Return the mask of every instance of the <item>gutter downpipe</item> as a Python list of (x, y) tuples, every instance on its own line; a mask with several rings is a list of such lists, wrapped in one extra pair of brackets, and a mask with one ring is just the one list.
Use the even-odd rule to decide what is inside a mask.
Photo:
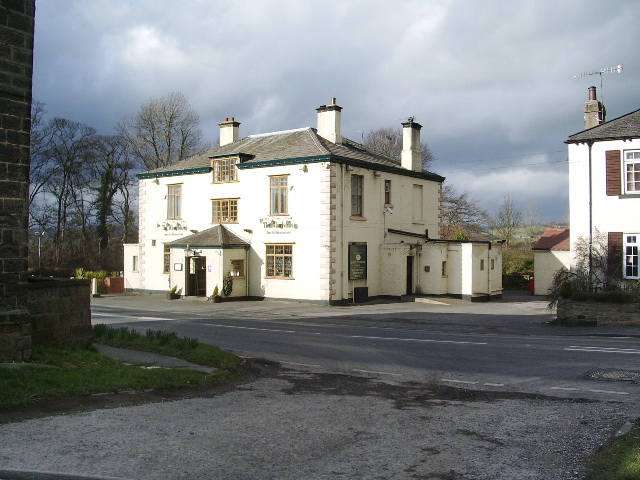
[(249, 251), (249, 247), (246, 247), (245, 250), (245, 296), (249, 298), (249, 283), (250, 279), (249, 272), (249, 257), (250, 259)]
[(593, 241), (593, 208), (592, 185), (592, 147), (594, 142), (591, 140), (587, 141), (588, 151), (588, 173), (589, 187), (588, 191), (589, 197), (589, 234), (588, 257), (588, 265), (589, 273), (588, 271), (590, 289), (592, 286), (593, 252), (593, 247), (592, 249)]

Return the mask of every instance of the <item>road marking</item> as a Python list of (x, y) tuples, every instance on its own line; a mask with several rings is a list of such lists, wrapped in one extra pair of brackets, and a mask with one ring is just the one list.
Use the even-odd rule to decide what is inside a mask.
[(464, 384), (475, 385), (479, 383), (480, 382), (470, 381), (461, 380), (449, 379), (442, 379), (440, 380), (444, 382), (455, 383)]
[(506, 385), (502, 383), (483, 383), (484, 386), (502, 387), (503, 387)]
[(346, 335), (329, 333), (315, 332), (308, 332), (292, 330), (272, 329), (252, 327), (204, 323), (203, 325), (221, 328), (239, 329), (244, 330), (261, 331), (277, 333), (293, 333), (319, 335), (323, 336), (373, 340), (396, 341), (427, 343), (458, 344), (463, 345), (487, 345), (487, 342), (476, 342), (464, 341), (442, 340), (406, 338), (394, 337), (364, 336), (360, 335)]
[(403, 374), (393, 373), (387, 372), (373, 371), (356, 369), (352, 369), (351, 371), (356, 372), (372, 374), (386, 375), (395, 376), (403, 376)]
[(589, 392), (598, 393), (614, 394), (621, 395), (629, 395), (629, 393), (627, 392), (616, 391), (598, 390), (594, 389), (592, 390), (588, 390)]
[(91, 317), (108, 317), (117, 320), (113, 323), (122, 323), (132, 321), (168, 321), (172, 319), (160, 317), (142, 317), (136, 316), (118, 315), (106, 313), (98, 313), (92, 312)]
[(227, 328), (244, 330), (261, 331), (279, 333), (298, 333), (293, 330), (271, 329), (253, 327), (239, 326), (226, 325), (214, 324), (207, 324), (202, 325), (217, 327), (222, 328)]
[[(610, 394), (623, 395), (629, 395), (629, 393), (627, 392), (617, 391), (613, 391), (594, 389), (588, 389), (583, 391), (594, 393)], [(570, 387), (550, 387), (551, 390), (572, 391), (582, 391), (580, 388)]]
[(433, 343), (453, 344), (468, 345), (487, 345), (487, 342), (454, 341), (452, 340), (444, 340), (422, 339), (409, 338), (391, 337), (365, 336), (354, 335), (350, 335), (346, 337), (353, 338), (357, 338), (377, 340), (402, 341), (410, 342)]
[(300, 366), (311, 367), (319, 368), (321, 367), (320, 365), (312, 364), (299, 363), (295, 362), (282, 361), (279, 363), (283, 364)]
[(636, 349), (630, 349), (610, 347), (600, 347), (578, 346), (570, 346), (563, 349), (566, 351), (573, 351), (594, 352), (607, 353), (630, 354), (640, 354), (640, 350)]

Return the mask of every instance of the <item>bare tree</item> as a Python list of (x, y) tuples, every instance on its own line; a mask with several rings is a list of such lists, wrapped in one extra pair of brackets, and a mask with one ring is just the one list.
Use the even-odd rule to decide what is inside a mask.
[(522, 225), (522, 213), (518, 210), (510, 193), (508, 192), (503, 195), (503, 201), (496, 213), (496, 216), (492, 220), (492, 227), (500, 238), (504, 240), (507, 246), (509, 246), (517, 229)]
[(96, 136), (90, 150), (87, 164), (90, 168), (92, 179), (93, 202), (95, 207), (96, 222), (96, 232), (99, 240), (100, 254), (105, 251), (109, 243), (109, 228), (113, 213), (115, 198), (129, 180), (133, 167), (133, 162), (128, 153), (125, 140), (119, 136)]
[(452, 185), (448, 184), (443, 186), (442, 193), (441, 212), (443, 236), (444, 239), (468, 239), (474, 235), (480, 233), (483, 227), (487, 224), (489, 217), (487, 212), (478, 206), (475, 200), (471, 198), (468, 192), (458, 193)]
[(31, 206), (35, 200), (42, 192), (53, 172), (52, 164), (48, 149), (50, 144), (52, 131), (51, 124), (45, 120), (46, 111), (44, 103), (36, 100), (32, 104), (31, 117), (30, 158), (30, 181), (29, 204)]
[(89, 215), (84, 208), (89, 208), (89, 203), (83, 190), (87, 187), (87, 172), (84, 168), (87, 150), (95, 134), (95, 130), (87, 125), (61, 118), (55, 118), (50, 121), (51, 132), (48, 149), (48, 154), (52, 163), (52, 173), (45, 187), (46, 193), (54, 199), (53, 238), (55, 255), (54, 260), (55, 265), (59, 263), (63, 249), (69, 249), (69, 244), (64, 242), (68, 224), (82, 225), (85, 235)]
[(132, 118), (126, 118), (120, 122), (118, 129), (120, 134), (126, 141), (129, 151), (146, 169), (153, 169), (174, 164), (197, 153), (201, 150), (202, 131), (199, 127), (200, 121), (197, 112), (191, 108), (187, 99), (182, 93), (173, 92), (161, 98), (152, 98), (142, 105), (136, 115)]
[[(402, 148), (402, 129), (394, 129), (390, 127), (385, 127), (369, 131), (364, 134), (363, 144), (372, 150), (388, 157), (399, 160), (401, 156)], [(422, 171), (428, 170), (434, 158), (428, 144), (421, 142), (422, 164)]]

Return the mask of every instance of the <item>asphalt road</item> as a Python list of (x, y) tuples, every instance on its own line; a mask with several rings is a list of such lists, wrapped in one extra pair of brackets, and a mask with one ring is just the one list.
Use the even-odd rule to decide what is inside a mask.
[(543, 303), (526, 296), (508, 296), (504, 302), (487, 304), (459, 302), (368, 305), (344, 308), (274, 302), (211, 303), (187, 300), (169, 301), (157, 295), (123, 295), (93, 299), (93, 322), (142, 329), (163, 329), (198, 338), (245, 356), (282, 362), (281, 368), (256, 360), (266, 370), (260, 377), (227, 391), (160, 397), (154, 392), (126, 392), (75, 399), (75, 408), (55, 413), (43, 412), (16, 422), (0, 418), (0, 469), (141, 480), (212, 478), (239, 479), (340, 479), (515, 480), (583, 479), (588, 458), (622, 427), (640, 416), (637, 379), (640, 348), (637, 329), (565, 328), (548, 325), (552, 317)]
[(468, 388), (535, 393), (564, 397), (636, 402), (640, 400), (640, 334), (639, 328), (589, 327), (580, 328), (551, 326), (548, 322), (554, 317), (543, 302), (527, 295), (512, 294), (503, 302), (476, 304), (446, 299), (439, 303), (408, 303), (334, 307), (278, 302), (231, 302), (219, 304), (194, 300), (167, 301), (163, 297), (142, 295), (95, 298), (92, 305), (93, 322), (142, 329), (164, 329), (227, 349), (245, 357), (263, 358), (279, 362), (289, 368), (319, 372), (344, 373), (402, 382), (433, 382)]

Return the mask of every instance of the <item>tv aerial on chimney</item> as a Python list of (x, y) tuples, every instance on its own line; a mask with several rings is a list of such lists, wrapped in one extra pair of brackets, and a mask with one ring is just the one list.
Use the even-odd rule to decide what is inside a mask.
[(623, 67), (620, 63), (619, 65), (610, 67), (606, 67), (599, 70), (589, 72), (585, 72), (580, 74), (574, 75), (573, 78), (580, 78), (595, 75), (599, 75), (600, 77), (601, 88), (600, 89), (601, 100), (600, 100), (602, 104), (604, 104), (603, 97), (603, 85), (602, 78), (603, 74), (616, 73), (622, 73)]

